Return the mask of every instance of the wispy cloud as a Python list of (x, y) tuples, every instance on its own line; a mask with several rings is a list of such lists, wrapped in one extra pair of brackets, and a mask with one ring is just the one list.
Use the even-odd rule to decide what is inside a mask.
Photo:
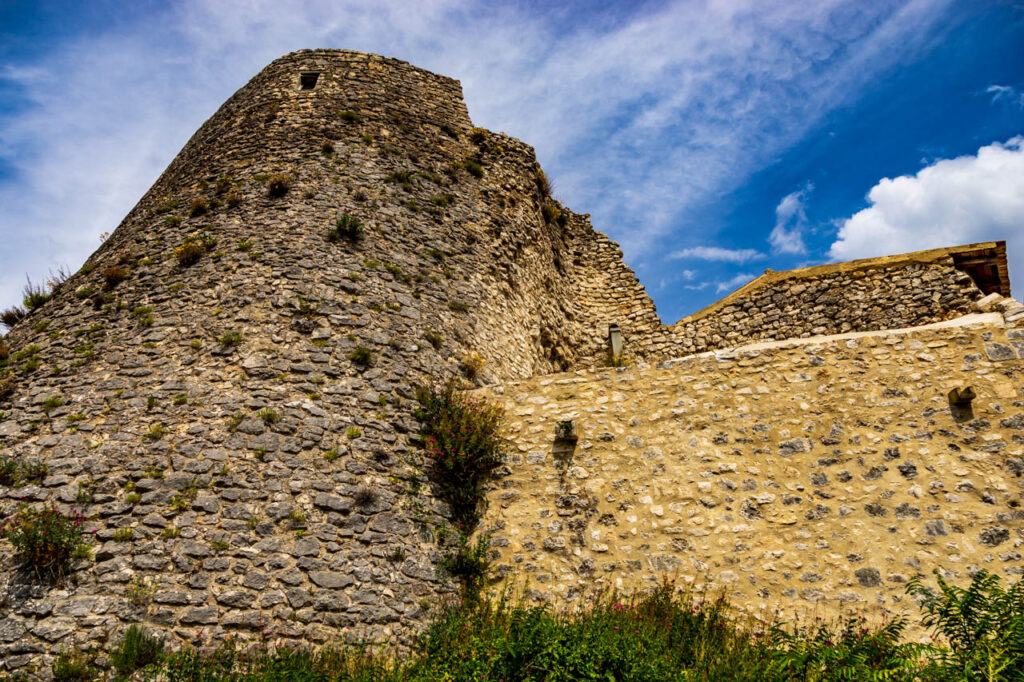
[(814, 186), (808, 182), (802, 189), (788, 194), (780, 201), (775, 210), (776, 214), (776, 223), (769, 236), (769, 240), (773, 253), (782, 254), (804, 254), (807, 250), (803, 240), (803, 231), (806, 225), (805, 203)]
[(0, 117), (0, 167), (12, 171), (0, 178), (0, 303), (14, 301), (25, 271), (40, 279), (50, 264), (64, 263), (76, 268), (96, 245), (99, 233), (112, 230), (207, 116), (262, 66), (287, 51), (307, 47), (341, 47), (387, 54), (462, 80), (469, 110), (478, 125), (508, 132), (532, 144), (569, 205), (592, 214), (595, 225), (620, 241), (631, 262), (652, 263), (652, 279), (666, 239), (696, 207), (733, 189), (816, 126), (823, 116), (857, 96), (861, 89), (933, 38), (951, 0), (912, 0), (865, 3), (854, 0), (825, 0), (812, 4), (762, 0), (704, 3), (673, 1), (620, 9), (614, 20), (596, 19), (579, 10), (459, 0), (408, 2), (308, 0), (301, 2), (254, 0), (244, 9), (221, 0), (185, 0), (95, 34), (56, 46), (36, 62), (9, 64), (0, 76), (20, 92), (25, 104)]
[(986, 89), (986, 93), (993, 95), (991, 101), (993, 104), (1001, 102), (1019, 108), (1024, 109), (1024, 92), (1019, 91), (1017, 88), (1011, 86), (997, 85), (991, 85)]
[(730, 292), (744, 284), (756, 278), (759, 275), (747, 273), (739, 273), (727, 280), (716, 283), (716, 292), (721, 293), (726, 292)]
[(718, 247), (699, 246), (686, 248), (668, 255), (670, 259), (694, 259), (741, 264), (766, 257), (755, 249), (729, 249)]

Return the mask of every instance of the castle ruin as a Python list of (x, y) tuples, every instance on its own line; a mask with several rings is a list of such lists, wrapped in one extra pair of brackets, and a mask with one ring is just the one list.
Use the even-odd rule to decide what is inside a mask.
[[(45, 476), (0, 489), (0, 512), (6, 516), (22, 501), (81, 509), (95, 533), (91, 554), (57, 585), (31, 579), (8, 544), (0, 542), (0, 670), (30, 672), (65, 647), (104, 646), (136, 621), (182, 640), (268, 633), (282, 641), (320, 643), (347, 627), (352, 635), (404, 642), (454, 588), (435, 568), (439, 553), (433, 530), (447, 515), (424, 477), (411, 410), (414, 385), (475, 370), (481, 393), (505, 403), (513, 452), (488, 496), (494, 579), (526, 580), (531, 597), (571, 604), (590, 588), (643, 589), (667, 575), (709, 589), (726, 589), (750, 612), (858, 609), (874, 614), (917, 614), (902, 592), (906, 580), (937, 568), (958, 581), (980, 568), (1012, 577), (1023, 573), (1024, 308), (1010, 297), (1004, 243), (991, 242), (763, 275), (717, 304), (666, 326), (614, 243), (552, 197), (530, 146), (505, 135), (472, 127), (458, 82), (389, 58), (341, 50), (305, 50), (275, 60), (229, 99), (199, 130), (98, 251), (41, 306), (11, 328), (0, 368), (0, 456), (45, 465)], [(363, 222), (362, 236), (330, 240), (326, 233), (348, 214)]]

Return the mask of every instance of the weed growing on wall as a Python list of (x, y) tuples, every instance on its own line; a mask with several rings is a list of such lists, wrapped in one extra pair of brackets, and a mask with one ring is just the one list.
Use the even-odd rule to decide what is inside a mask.
[(66, 514), (53, 505), (38, 507), (21, 503), (14, 514), (0, 522), (0, 536), (9, 541), (20, 554), (25, 563), (41, 578), (58, 577), (70, 569), (71, 559), (88, 554), (88, 547), (84, 540), (85, 533), (83, 527), (86, 518), (75, 509)]
[(453, 379), (441, 387), (420, 386), (416, 391), (416, 399), (420, 406), (414, 411), (415, 418), (421, 422), (424, 448), (430, 464), (429, 474), (433, 482), (437, 496), (449, 506), (456, 535), (455, 552), (441, 561), (441, 567), (462, 582), (465, 597), (474, 598), (478, 595), (486, 565), (484, 558), (487, 547), (487, 538), (471, 543), (469, 538), (479, 525), (485, 500), (484, 486), (504, 459), (505, 442), (498, 433), (504, 412), (500, 406), (469, 397)]

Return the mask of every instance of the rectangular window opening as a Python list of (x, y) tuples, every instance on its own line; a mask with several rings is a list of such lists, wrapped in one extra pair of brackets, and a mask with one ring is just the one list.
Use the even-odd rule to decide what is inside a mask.
[(305, 72), (300, 74), (300, 90), (311, 90), (315, 89), (320, 73), (318, 72)]

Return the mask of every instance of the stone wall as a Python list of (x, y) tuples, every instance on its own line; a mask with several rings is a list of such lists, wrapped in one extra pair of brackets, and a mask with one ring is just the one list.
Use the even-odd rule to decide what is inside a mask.
[[(938, 570), (959, 584), (980, 568), (1015, 579), (1024, 574), (1024, 329), (1004, 328), (1003, 317), (997, 313), (964, 318), (954, 326), (755, 345), (636, 368), (583, 370), (481, 389), (505, 404), (513, 449), (508, 469), (492, 490), (484, 526), (494, 530), (494, 577), (527, 581), (533, 597), (571, 603), (592, 590), (611, 587), (628, 593), (653, 586), (666, 576), (708, 590), (727, 589), (739, 606), (766, 618), (773, 613), (833, 615), (841, 609), (918, 617), (919, 612), (903, 593), (908, 579)], [(977, 392), (972, 415), (953, 416), (946, 393), (969, 385)], [(575, 445), (554, 441), (557, 421), (573, 420), (580, 436)]]
[[(14, 391), (0, 398), (0, 456), (44, 464), (48, 475), (18, 487), (0, 487), (0, 517), (10, 514), (22, 500), (81, 509), (88, 516), (94, 554), (60, 584), (41, 584), (20, 571), (10, 545), (0, 542), (0, 671), (47, 663), (60, 647), (103, 645), (136, 621), (186, 639), (203, 631), (208, 639), (267, 631), (284, 640), (318, 643), (348, 625), (354, 635), (404, 642), (453, 586), (434, 571), (438, 552), (432, 531), (447, 511), (431, 496), (412, 437), (419, 427), (410, 415), (413, 384), (469, 373), (476, 355), (484, 361), (478, 381), (526, 377), (571, 367), (594, 345), (591, 321), (600, 298), (579, 299), (579, 286), (596, 272), (585, 260), (593, 239), (614, 251), (582, 215), (549, 212), (532, 149), (517, 140), (471, 127), (457, 82), (390, 59), (344, 51), (303, 51), (277, 60), (236, 93), (198, 132), (102, 247), (44, 305), (15, 326), (4, 340), (12, 354), (0, 366)], [(326, 232), (345, 211), (361, 217), (366, 231), (358, 241), (328, 241)], [(191, 235), (207, 235), (199, 262), (182, 266), (173, 253)], [(269, 183), (276, 172), (291, 179), (287, 193), (272, 197)], [(315, 90), (299, 90), (300, 73), (320, 72)], [(109, 284), (104, 273), (116, 266), (128, 279)]]
[[(602, 362), (608, 323), (620, 323), (635, 359), (661, 358), (695, 348), (701, 335), (667, 330), (615, 244), (547, 196), (532, 149), (514, 138), (473, 128), (457, 82), (390, 59), (343, 50), (293, 52), (267, 67), (210, 118), (86, 265), (2, 339), (11, 352), (0, 363), (0, 456), (46, 465), (47, 474), (17, 487), (0, 487), (0, 515), (7, 516), (23, 501), (83, 510), (94, 550), (65, 580), (43, 585), (21, 570), (9, 544), (0, 544), (0, 671), (46, 664), (61, 647), (103, 646), (135, 621), (185, 639), (204, 633), (208, 641), (266, 631), (285, 641), (320, 642), (347, 625), (354, 635), (404, 642), (453, 586), (434, 571), (439, 554), (432, 531), (447, 512), (431, 495), (413, 437), (419, 426), (410, 415), (413, 385), (461, 373), (482, 383), (526, 378)], [(908, 282), (888, 294), (916, 301), (918, 285), (927, 300), (899, 320), (956, 313), (961, 298), (943, 299), (948, 271), (934, 279)], [(330, 241), (327, 231), (346, 212), (364, 221), (362, 239)], [(202, 246), (197, 263), (183, 264), (174, 253), (190, 239)], [(732, 342), (728, 332), (707, 330), (705, 344)], [(319, 73), (315, 89), (300, 89), (303, 72)], [(744, 326), (735, 310), (715, 324)], [(270, 191), (279, 173), (289, 182), (285, 192)]]
[(630, 346), (637, 357), (651, 360), (682, 356), (762, 340), (778, 340), (859, 331), (892, 329), (929, 324), (977, 311), (975, 302), (984, 296), (968, 274), (956, 268), (952, 252), (971, 250), (969, 246), (814, 267), (782, 272), (769, 272), (716, 303), (668, 327), (648, 333)]

